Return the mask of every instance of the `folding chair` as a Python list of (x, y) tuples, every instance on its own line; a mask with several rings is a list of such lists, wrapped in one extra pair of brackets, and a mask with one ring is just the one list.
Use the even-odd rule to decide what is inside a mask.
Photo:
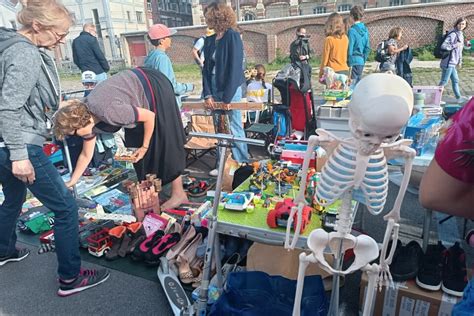
[[(199, 161), (211, 169), (214, 169), (215, 166), (211, 166), (205, 161), (201, 159), (208, 153), (212, 154), (216, 156), (217, 145), (217, 141), (214, 139), (207, 138), (189, 137), (185, 146), (187, 154), (187, 166), (189, 166), (197, 161)], [(190, 118), (189, 126), (188, 130), (194, 132), (208, 133), (215, 134), (215, 130), (212, 115), (206, 114), (192, 114)]]

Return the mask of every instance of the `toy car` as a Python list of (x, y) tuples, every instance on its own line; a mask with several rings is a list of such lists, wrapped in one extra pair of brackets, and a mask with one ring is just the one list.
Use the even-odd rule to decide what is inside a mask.
[(242, 192), (240, 193), (232, 193), (226, 196), (226, 201), (224, 205), (225, 208), (231, 210), (244, 211), (246, 210), (253, 199), (254, 195), (254, 193), (250, 192)]
[[(267, 225), (271, 228), (283, 227), (286, 228), (288, 220), (292, 207), (297, 205), (290, 199), (286, 199), (282, 202), (278, 202), (275, 206), (275, 208), (268, 213), (267, 218)], [(302, 223), (300, 229), (300, 233), (303, 233), (305, 229), (309, 223), (311, 218), (311, 213), (312, 209), (308, 206), (304, 206), (302, 214)], [(295, 230), (297, 225), (297, 218), (295, 213), (293, 220), (293, 230)]]
[(105, 228), (104, 228), (99, 231), (93, 234), (87, 238), (87, 240), (89, 244), (88, 248), (88, 252), (92, 255), (96, 257), (100, 257), (107, 253), (111, 248), (112, 244), (109, 233), (109, 229)]

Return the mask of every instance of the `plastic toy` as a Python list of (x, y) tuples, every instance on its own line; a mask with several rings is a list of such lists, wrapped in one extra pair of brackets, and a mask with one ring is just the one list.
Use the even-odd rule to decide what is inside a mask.
[(341, 74), (336, 73), (332, 68), (328, 67), (324, 67), (324, 72), (320, 82), (324, 82), (326, 86), (326, 89), (339, 90), (344, 90), (348, 87), (348, 83), (349, 79), (347, 75)]
[(84, 218), (88, 219), (97, 220), (110, 220), (115, 222), (119, 224), (124, 223), (132, 223), (137, 221), (137, 220), (135, 216), (115, 213), (106, 213), (101, 205), (97, 205), (96, 210), (96, 212), (88, 212), (84, 214)]
[(104, 255), (110, 250), (112, 246), (112, 242), (109, 233), (109, 229), (105, 228), (104, 228), (99, 231), (93, 234), (87, 238), (88, 244), (88, 252), (92, 255), (96, 257), (100, 257)]
[[(278, 202), (273, 210), (270, 211), (267, 216), (267, 225), (272, 228), (283, 227), (287, 228), (288, 220), (290, 216), (294, 216), (297, 214), (290, 215), (292, 208), (296, 206), (291, 199), (286, 199), (282, 202)], [(298, 229), (300, 233), (303, 233), (306, 227), (309, 223), (311, 218), (311, 213), (312, 209), (308, 206), (305, 206), (302, 213), (302, 222), (299, 228), (297, 226), (297, 221), (292, 221), (294, 225), (293, 229)]]
[(224, 206), (226, 209), (240, 211), (245, 211), (249, 206), (253, 199), (254, 195), (254, 193), (250, 192), (241, 192), (237, 193), (232, 193), (227, 195), (225, 199), (226, 200)]
[[(309, 255), (302, 253), (299, 258), (300, 262), (293, 315), (299, 316), (305, 271), (309, 263), (316, 263), (327, 272), (334, 274), (329, 315), (339, 315), (339, 277), (360, 270), (368, 274), (368, 285), (366, 293), (363, 315), (368, 316), (371, 312), (377, 284), (379, 288), (392, 282), (389, 267), (396, 249), (392, 246), (388, 254), (388, 242), (396, 243), (398, 238), (400, 210), (410, 177), (415, 151), (409, 147), (411, 140), (404, 139), (395, 141), (411, 116), (413, 105), (413, 93), (407, 82), (400, 77), (389, 74), (377, 73), (364, 77), (355, 88), (349, 107), (349, 124), (352, 138), (342, 139), (320, 128), (316, 131), (319, 136), (311, 136), (303, 165), (299, 192), (295, 200), (296, 207), (292, 208), (287, 227), (286, 248), (294, 248), (299, 234), (299, 229), (304, 223), (303, 211), (305, 207), (306, 176), (311, 155), (316, 146), (320, 145), (328, 153), (328, 160), (322, 170), (320, 180), (316, 188), (315, 197), (319, 205), (328, 206), (340, 199), (342, 200), (334, 232), (329, 233), (320, 228), (311, 232), (306, 243), (311, 251)], [(351, 236), (353, 215), (351, 202), (354, 195), (365, 204), (370, 214), (377, 215), (383, 211), (388, 192), (388, 160), (397, 157), (405, 158), (405, 171), (393, 209), (383, 217), (388, 222), (378, 263), (372, 263), (379, 255), (379, 248), (376, 241), (367, 235)], [(345, 252), (352, 249), (355, 256), (353, 263), (346, 269), (342, 270), (342, 259)], [(324, 249), (328, 249), (336, 261), (332, 267), (323, 256)], [(293, 220), (296, 216), (298, 221), (292, 243), (289, 239), (290, 230), (294, 225)]]
[(132, 208), (136, 217), (138, 221), (142, 221), (147, 213), (152, 212), (160, 215), (160, 209), (159, 194), (161, 190), (161, 180), (156, 178), (156, 175), (146, 174), (146, 180), (136, 183), (128, 180), (123, 182), (123, 185), (129, 193), (132, 204)]

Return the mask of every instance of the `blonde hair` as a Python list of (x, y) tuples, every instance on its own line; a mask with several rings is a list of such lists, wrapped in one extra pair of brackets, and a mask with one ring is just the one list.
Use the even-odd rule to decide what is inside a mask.
[(54, 114), (53, 123), (54, 127), (53, 128), (54, 134), (58, 140), (63, 140), (66, 136), (71, 135), (77, 130), (87, 126), (90, 122), (92, 115), (88, 109), (85, 103), (77, 99), (61, 102), (59, 110)]
[(17, 19), (19, 23), (26, 27), (30, 28), (35, 20), (44, 27), (49, 28), (61, 25), (65, 21), (69, 22), (69, 24), (72, 24), (71, 14), (65, 6), (55, 0), (25, 0), (24, 5), (22, 9), (17, 15)]
[(398, 39), (402, 33), (402, 28), (400, 27), (395, 27), (391, 29), (389, 33), (389, 39)]
[(326, 36), (335, 36), (340, 37), (345, 34), (345, 27), (342, 16), (338, 13), (332, 13), (328, 18), (325, 25), (325, 32)]

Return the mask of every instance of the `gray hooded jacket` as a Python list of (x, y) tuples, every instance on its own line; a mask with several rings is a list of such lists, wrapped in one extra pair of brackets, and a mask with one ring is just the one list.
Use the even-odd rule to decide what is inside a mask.
[[(27, 39), (13, 30), (0, 28), (0, 145), (7, 147), (10, 153), (10, 161), (29, 159), (26, 144), (42, 146), (49, 133), (48, 126), (51, 122), (48, 118), (53, 111), (57, 109), (60, 99), (60, 90), (58, 74), (53, 60)], [(18, 37), (18, 41), (13, 39)], [(16, 42), (11, 44), (12, 40)]]

